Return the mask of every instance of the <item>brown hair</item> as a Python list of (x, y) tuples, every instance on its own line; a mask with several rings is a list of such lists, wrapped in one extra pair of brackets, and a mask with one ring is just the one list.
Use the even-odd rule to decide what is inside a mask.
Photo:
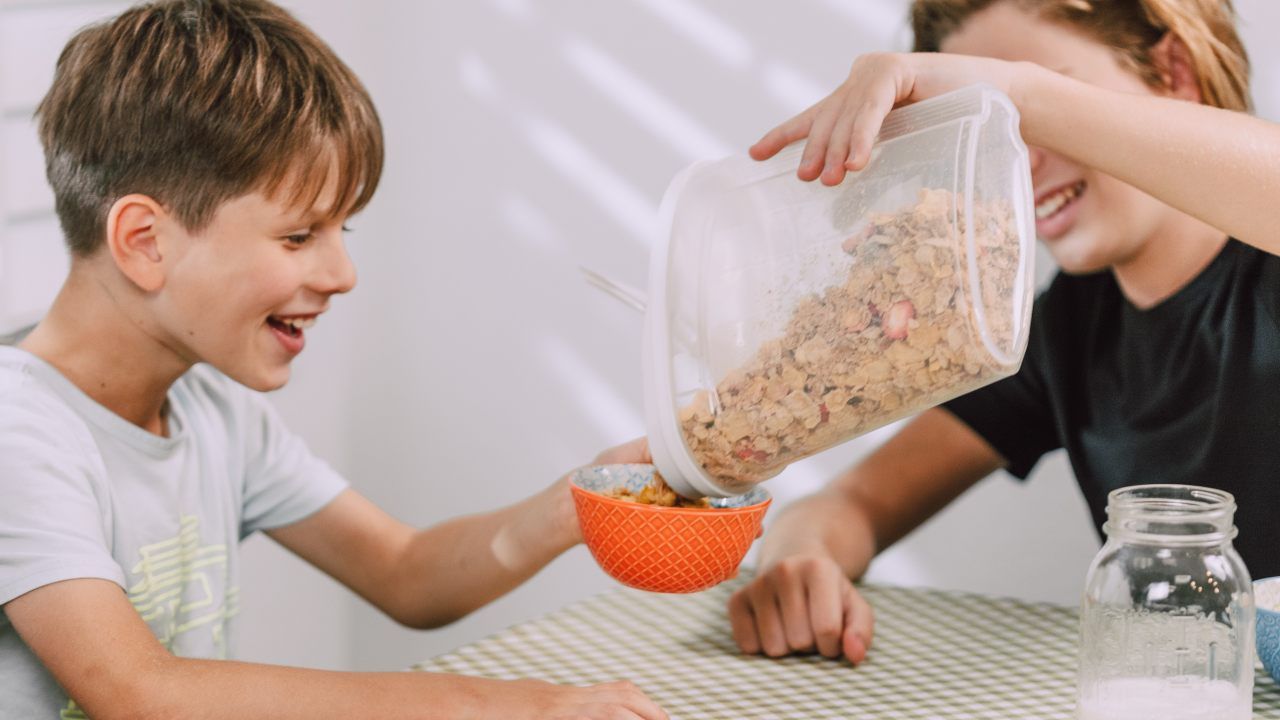
[(71, 39), (58, 60), (53, 85), (36, 110), (48, 177), (66, 240), (73, 254), (87, 257), (104, 243), (107, 211), (118, 198), (134, 192), (151, 196), (172, 212), (189, 231), (202, 231), (222, 202), (259, 190), (272, 196), (290, 181), (288, 202), (299, 206), (315, 204), (332, 167), (339, 177), (336, 203), (325, 210), (333, 217), (362, 209), (372, 197), (383, 168), (382, 128), (368, 93), (352, 72), (325, 43), (283, 9), (264, 0), (167, 0), (137, 6), (109, 21), (83, 29)]
[[(1247, 111), (1252, 107), (1249, 91), (1249, 64), (1246, 52), (1235, 28), (1236, 16), (1231, 0), (1009, 0), (1026, 10), (1046, 19), (1076, 27), (1116, 51), (1122, 63), (1153, 87), (1161, 87), (1161, 74), (1152, 57), (1151, 50), (1167, 33), (1172, 33), (1185, 44), (1205, 103), (1225, 109)], [(915, 50), (937, 52), (945, 38), (960, 27), (972, 15), (1002, 0), (914, 0), (911, 9), (911, 19), (915, 40)]]

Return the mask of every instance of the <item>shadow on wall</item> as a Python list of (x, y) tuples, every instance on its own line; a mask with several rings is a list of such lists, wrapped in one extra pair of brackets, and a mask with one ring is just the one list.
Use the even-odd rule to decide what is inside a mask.
[[(658, 204), (669, 179), (691, 161), (743, 150), (766, 130), (819, 98), (842, 79), (853, 57), (861, 52), (907, 47), (906, 0), (799, 0), (783, 4), (714, 0), (483, 0), (471, 3), (370, 3), (347, 26), (316, 29), (354, 35), (350, 57), (372, 90), (386, 124), (389, 153), (385, 182), (350, 240), (363, 285), (342, 303), (350, 317), (350, 382), (316, 390), (344, 393), (341, 437), (350, 452), (345, 469), (362, 492), (417, 525), (495, 506), (527, 495), (608, 445), (642, 433), (638, 315), (584, 284), (576, 268), (583, 264), (635, 287), (644, 287)], [(1049, 460), (1026, 487), (998, 477), (988, 481), (877, 562), (873, 575), (890, 581), (931, 583), (1070, 601), (1076, 563), (1091, 556), (1096, 542), (1066, 466), (1060, 459)], [(424, 635), (404, 633), (360, 608), (354, 613), (352, 645), (358, 667), (400, 667), (610, 585), (584, 554), (576, 551), (509, 597), (446, 631)], [(1261, 35), (1280, 11), (1261, 0), (1237, 2), (1258, 73), (1258, 106), (1265, 117), (1280, 96), (1277, 55)], [(781, 504), (825, 482), (876, 442), (866, 437), (791, 468), (769, 485)], [(306, 8), (339, 7), (341, 2), (307, 2)]]

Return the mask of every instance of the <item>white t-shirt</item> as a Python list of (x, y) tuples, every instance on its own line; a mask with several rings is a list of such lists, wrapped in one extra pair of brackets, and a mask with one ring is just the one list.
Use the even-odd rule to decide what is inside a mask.
[[(169, 438), (150, 434), (96, 403), (45, 362), (18, 348), (0, 346), (0, 606), (38, 587), (68, 579), (101, 578), (118, 584), (163, 645), (180, 657), (233, 658), (238, 595), (238, 542), (255, 531), (289, 525), (319, 510), (347, 487), (345, 481), (286, 429), (266, 399), (205, 365), (194, 366), (169, 391)], [(83, 717), (0, 612), (0, 719)]]

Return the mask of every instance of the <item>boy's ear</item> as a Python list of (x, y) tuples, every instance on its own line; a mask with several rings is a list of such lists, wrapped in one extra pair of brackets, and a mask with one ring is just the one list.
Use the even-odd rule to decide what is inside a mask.
[(159, 221), (164, 214), (162, 206), (150, 197), (139, 194), (131, 194), (120, 198), (112, 206), (108, 214), (106, 230), (106, 246), (117, 268), (144, 292), (153, 292), (164, 286), (164, 275), (162, 245), (158, 236)]
[(1192, 61), (1190, 52), (1186, 45), (1178, 36), (1171, 32), (1167, 32), (1152, 48), (1151, 58), (1161, 77), (1161, 81), (1168, 96), (1201, 104), (1203, 98), (1197, 73)]

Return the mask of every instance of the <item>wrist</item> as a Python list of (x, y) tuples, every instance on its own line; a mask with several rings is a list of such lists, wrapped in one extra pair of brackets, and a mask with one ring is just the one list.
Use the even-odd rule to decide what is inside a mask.
[(1036, 109), (1033, 104), (1037, 101), (1036, 85), (1043, 80), (1039, 75), (1045, 71), (1043, 67), (1027, 61), (1011, 62), (1008, 86), (1008, 96), (1018, 110), (1022, 120), (1022, 131), (1025, 137), (1027, 132), (1030, 119), (1035, 113)]
[(811, 558), (832, 558), (831, 553), (823, 543), (810, 534), (802, 532), (797, 538), (775, 538), (773, 542), (766, 542), (761, 550), (758, 563), (759, 572), (763, 572), (783, 561), (792, 558), (806, 557)]
[(1070, 78), (1036, 64), (1026, 61), (1013, 63), (1009, 85), (1009, 97), (1019, 112), (1021, 120), (1020, 130), (1025, 142), (1029, 144), (1043, 146), (1045, 119), (1062, 108), (1062, 100), (1069, 88)]
[(539, 501), (533, 515), (543, 524), (539, 535), (550, 540), (553, 552), (559, 554), (583, 541), (575, 506), (567, 477), (557, 481), (537, 496)]
[(580, 541), (572, 502), (567, 486), (561, 481), (552, 486), (503, 511), (502, 527), (496, 533), (492, 546), (501, 565), (510, 568), (540, 568)]

